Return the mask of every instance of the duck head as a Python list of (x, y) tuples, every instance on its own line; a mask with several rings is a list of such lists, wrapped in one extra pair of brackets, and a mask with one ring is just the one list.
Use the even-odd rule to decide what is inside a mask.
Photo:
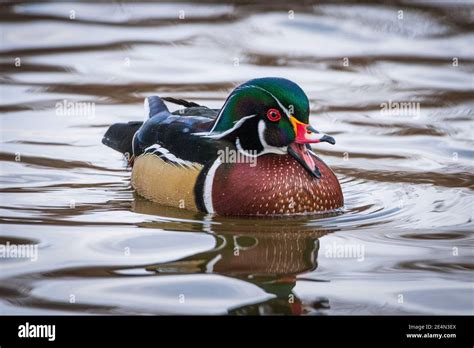
[(303, 90), (294, 82), (281, 78), (257, 78), (249, 81), (239, 86), (229, 95), (210, 132), (207, 136), (218, 139), (225, 139), (234, 143), (238, 150), (250, 156), (258, 156), (266, 153), (289, 154), (295, 158), (311, 175), (317, 177), (321, 175), (310, 153), (311, 149), (309, 144), (324, 142), (335, 144), (334, 138), (320, 133), (309, 124), (309, 101)]

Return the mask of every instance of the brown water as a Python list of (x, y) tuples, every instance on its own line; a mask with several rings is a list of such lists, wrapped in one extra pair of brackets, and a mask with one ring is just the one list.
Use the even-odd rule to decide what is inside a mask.
[[(1, 244), (38, 246), (38, 258), (1, 258), (0, 312), (6, 314), (270, 314), (473, 314), (473, 135), (474, 7), (470, 5), (426, 5), (410, 3), (388, 6), (310, 4), (294, 6), (275, 1), (258, 4), (77, 3), (1, 4), (1, 31)], [(237, 219), (206, 216), (158, 206), (136, 196), (130, 186), (130, 174), (121, 155), (102, 145), (100, 140), (110, 123), (143, 119), (143, 97), (154, 94), (184, 98), (219, 108), (232, 88), (239, 83), (260, 76), (282, 76), (301, 84), (312, 102), (312, 123), (320, 130), (337, 138), (337, 145), (318, 145), (314, 148), (339, 176), (345, 197), (344, 213), (337, 216), (273, 219)], [(384, 112), (381, 103), (412, 102), (415, 109)], [(60, 109), (65, 100), (76, 107), (68, 116)], [(93, 103), (93, 109), (79, 109), (82, 102)]]

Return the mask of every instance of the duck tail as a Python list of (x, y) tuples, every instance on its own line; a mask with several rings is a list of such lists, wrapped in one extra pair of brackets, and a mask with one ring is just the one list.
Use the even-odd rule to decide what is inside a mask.
[(118, 123), (111, 125), (105, 134), (102, 140), (103, 144), (125, 155), (130, 159), (133, 152), (133, 138), (138, 129), (139, 129), (144, 122), (129, 122), (127, 123)]
[[(126, 123), (118, 123), (111, 125), (105, 134), (102, 140), (103, 144), (113, 149), (126, 155), (131, 163), (133, 162), (133, 139), (135, 134), (143, 124), (145, 122), (139, 122), (133, 121)], [(158, 96), (145, 97), (144, 103), (145, 111), (145, 118), (152, 118), (171, 115), (167, 107), (164, 102), (165, 100), (176, 104), (188, 107), (198, 106), (198, 104), (181, 99), (166, 97), (161, 98)]]

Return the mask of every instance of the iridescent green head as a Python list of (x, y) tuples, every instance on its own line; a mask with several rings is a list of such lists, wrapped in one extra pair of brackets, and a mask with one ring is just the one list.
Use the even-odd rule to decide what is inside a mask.
[(228, 140), (235, 143), (238, 149), (243, 152), (262, 154), (268, 153), (291, 154), (313, 175), (318, 176), (317, 169), (308, 152), (308, 143), (315, 143), (323, 141), (334, 143), (334, 139), (320, 134), (309, 125), (309, 101), (303, 90), (296, 84), (288, 79), (270, 77), (250, 80), (236, 88), (227, 99), (208, 137)]

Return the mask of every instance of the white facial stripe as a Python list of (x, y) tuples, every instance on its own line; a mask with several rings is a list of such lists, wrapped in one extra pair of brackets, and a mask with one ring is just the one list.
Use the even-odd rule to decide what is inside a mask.
[(213, 206), (212, 197), (212, 195), (213, 183), (216, 171), (221, 164), (220, 158), (218, 157), (214, 162), (208, 171), (204, 182), (203, 196), (203, 200), (205, 208), (206, 208), (207, 212), (212, 214), (215, 213)]
[(233, 127), (225, 131), (225, 132), (212, 135), (212, 131), (208, 132), (197, 133), (193, 133), (193, 135), (196, 135), (208, 138), (215, 139), (220, 139), (231, 133), (235, 130), (242, 126), (245, 121), (254, 117), (258, 115), (255, 114), (253, 115), (245, 116), (235, 123)]
[[(292, 115), (289, 111), (272, 93), (265, 89), (259, 86), (253, 85), (246, 85), (248, 86), (244, 86), (244, 88), (251, 87), (259, 89), (267, 93), (276, 101), (279, 106), (285, 113), (288, 118)], [(226, 101), (220, 111), (212, 128), (208, 133), (212, 133), (217, 125), (222, 115), (225, 108), (229, 102), (236, 94), (232, 94)], [(239, 86), (236, 90), (236, 91), (241, 88)]]
[(258, 124), (258, 134), (260, 142), (262, 145), (264, 149), (259, 155), (261, 155), (267, 153), (283, 154), (287, 154), (287, 146), (279, 147), (272, 146), (270, 145), (265, 141), (264, 134), (266, 127), (265, 121), (264, 120), (260, 120)]
[(247, 151), (241, 146), (240, 139), (238, 138), (236, 138), (236, 142), (235, 144), (238, 151), (244, 155), (250, 157), (257, 157), (262, 153), (258, 154), (252, 154)]

